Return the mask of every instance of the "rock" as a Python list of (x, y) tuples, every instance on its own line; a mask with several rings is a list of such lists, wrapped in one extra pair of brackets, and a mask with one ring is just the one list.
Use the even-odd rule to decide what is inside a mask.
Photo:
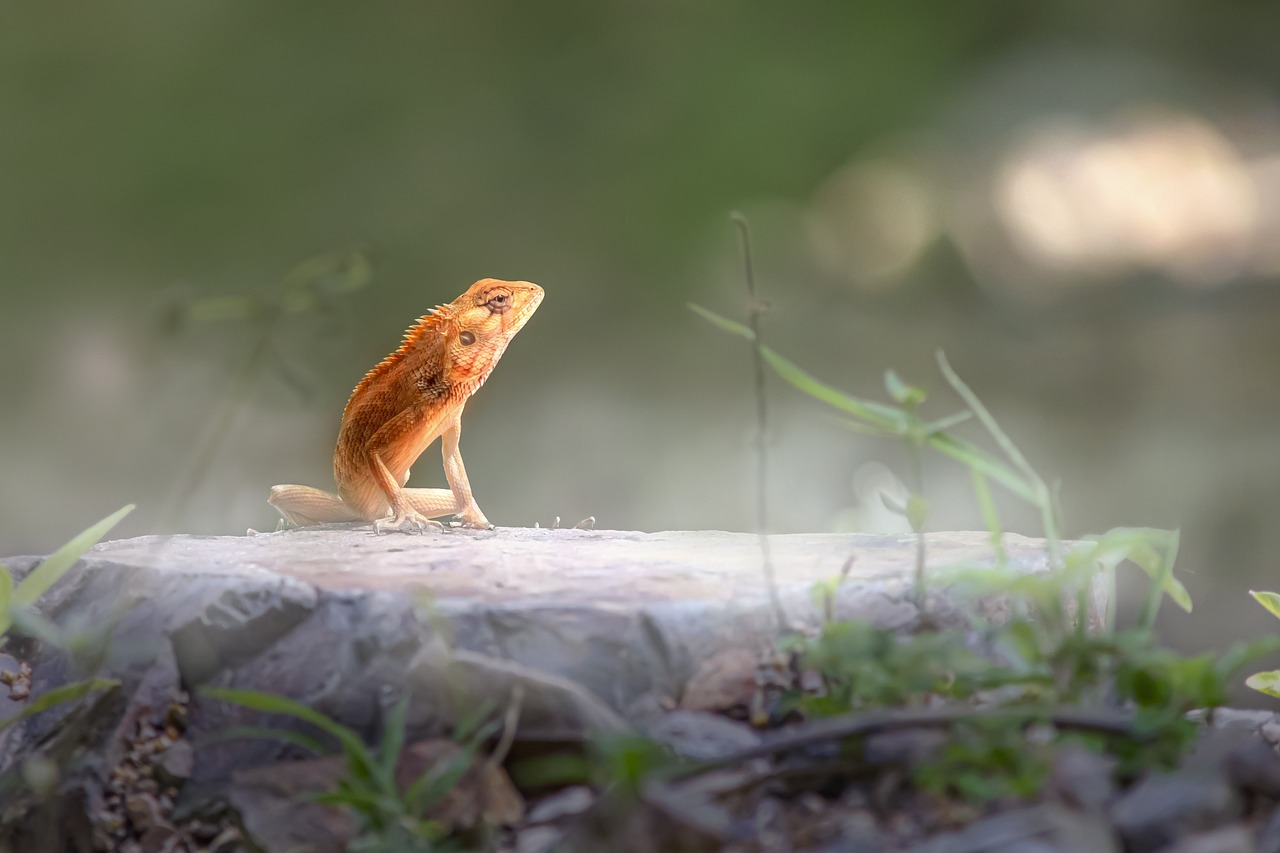
[[(688, 709), (756, 702), (756, 650), (768, 649), (779, 634), (761, 577), (758, 537), (731, 533), (511, 529), (377, 536), (366, 526), (331, 526), (247, 537), (155, 536), (99, 543), (36, 603), (42, 615), (62, 624), (74, 622), (111, 634), (94, 652), (99, 674), (120, 679), (120, 688), (24, 720), (0, 734), (0, 772), (14, 770), (39, 742), (60, 762), (77, 750), (88, 755), (81, 783), (91, 814), (101, 810), (102, 796), (90, 783), (109, 778), (135, 740), (168, 742), (155, 767), (157, 778), (120, 784), (119, 803), (129, 786), (183, 785), (183, 800), (218, 795), (233, 777), (260, 795), (256, 804), (239, 795), (259, 832), (279, 833), (294, 825), (341, 829), (323, 809), (282, 824), (282, 800), (303, 757), (297, 746), (265, 739), (216, 740), (216, 735), (238, 724), (317, 732), (288, 715), (266, 715), (200, 696), (204, 684), (267, 691), (299, 701), (350, 728), (371, 744), (380, 738), (388, 711), (401, 696), (409, 696), (408, 743), (447, 739), (464, 716), (488, 702), (497, 716), (516, 706), (515, 747), (578, 748), (595, 733), (627, 731), (631, 709), (670, 707), (671, 697), (682, 697)], [(910, 536), (788, 535), (771, 537), (780, 595), (793, 628), (813, 632), (823, 615), (809, 596), (814, 582), (839, 574), (851, 554), (858, 557), (834, 601), (834, 615), (907, 632), (922, 623), (912, 589), (916, 543)], [(998, 595), (967, 603), (941, 573), (929, 591), (929, 623), (944, 627), (965, 627), (972, 610), (991, 623), (1007, 616), (1008, 600)], [(750, 740), (750, 731), (698, 718), (678, 718), (662, 730), (673, 746), (691, 755), (714, 755)], [(930, 566), (990, 564), (993, 558), (986, 532), (929, 534)], [(32, 658), (32, 696), (81, 677), (77, 660), (45, 648)], [(1043, 542), (1010, 535), (1004, 543), (1015, 572), (1046, 571)], [(19, 580), (40, 561), (36, 557), (3, 560)], [(193, 689), (177, 723), (166, 716), (180, 690)], [(284, 778), (243, 776), (282, 762)], [(696, 827), (677, 836), (705, 837)]]
[(555, 827), (547, 826), (534, 826), (520, 830), (516, 836), (515, 853), (550, 853), (561, 845), (565, 834)]
[(142, 853), (166, 853), (175, 849), (178, 836), (177, 830), (173, 826), (160, 825), (149, 828), (138, 840), (138, 845)]
[(1163, 853), (1257, 853), (1258, 848), (1251, 831), (1243, 824), (1234, 824), (1208, 832), (1189, 836), (1181, 839), (1175, 844), (1164, 849)]
[(1270, 816), (1263, 823), (1259, 831), (1256, 845), (1257, 853), (1280, 853), (1280, 807), (1273, 806)]
[(1068, 805), (1087, 812), (1101, 811), (1110, 804), (1116, 793), (1114, 774), (1117, 762), (1113, 758), (1079, 746), (1068, 745), (1055, 751), (1048, 786), (1048, 793)]
[(1086, 816), (1053, 804), (1045, 804), (1001, 813), (974, 823), (960, 831), (941, 834), (909, 849), (909, 853), (1119, 853), (1120, 848), (1105, 821), (1097, 816)]
[(1249, 793), (1256, 793), (1280, 800), (1280, 758), (1264, 739), (1256, 723), (1218, 728), (1210, 731), (1201, 738), (1186, 762), (1187, 767), (1207, 772), (1223, 774), (1236, 788)]
[(343, 853), (356, 831), (355, 822), (347, 812), (339, 808), (319, 805), (306, 798), (312, 792), (332, 789), (345, 770), (342, 760), (335, 758), (322, 758), (281, 764), (235, 773), (229, 791), (229, 803), (239, 814), (242, 825), (254, 843), (266, 853), (306, 850), (310, 853)]
[(191, 776), (194, 768), (194, 750), (190, 742), (185, 740), (175, 742), (159, 754), (155, 766), (157, 777), (163, 784), (179, 786)]
[(125, 810), (133, 829), (139, 833), (145, 833), (148, 829), (166, 822), (163, 814), (164, 810), (155, 795), (141, 794), (130, 795), (125, 802)]
[[(13, 679), (6, 682), (0, 680), (0, 684), (6, 685), (8, 689), (0, 689), (0, 720), (10, 719), (20, 713), (26, 705), (25, 696), (13, 696), (13, 684), (21, 673), (22, 668), (27, 664), (8, 654), (0, 654), (0, 674), (9, 673), (13, 675)], [(30, 684), (30, 670), (28, 665), (25, 681), (28, 691)]]
[(713, 714), (684, 711), (674, 711), (658, 719), (643, 729), (645, 735), (666, 745), (679, 755), (696, 760), (710, 760), (758, 745), (762, 740), (759, 734), (747, 725)]
[[(515, 825), (524, 815), (524, 801), (504, 770), (481, 756), (478, 760), (471, 760), (467, 769), (441, 799), (426, 809), (426, 816), (441, 823), (447, 830), (470, 829), (484, 822), (494, 825)], [(419, 741), (402, 751), (396, 771), (396, 784), (402, 793), (424, 774), (442, 772), (446, 766), (463, 759), (463, 749), (457, 742), (446, 740)]]
[[(7, 699), (17, 703), (24, 703), (30, 695), (32, 669), (27, 661), (19, 661), (8, 655), (2, 655), (0, 659), (0, 683), (8, 688)], [(7, 713), (1, 719), (12, 715)]]
[(602, 797), (588, 810), (571, 821), (565, 832), (565, 849), (581, 853), (607, 851), (611, 853), (711, 853), (724, 849), (725, 839), (717, 827), (707, 828), (702, 814), (697, 808), (700, 804), (681, 803), (678, 811), (671, 809), (672, 803), (637, 799), (623, 792), (613, 792)]
[(1220, 707), (1214, 709), (1210, 712), (1200, 711), (1194, 712), (1188, 716), (1198, 722), (1204, 722), (1214, 729), (1243, 727), (1255, 730), (1276, 720), (1276, 713), (1268, 711), (1255, 709), (1243, 709)]
[(681, 708), (691, 711), (721, 712), (740, 707), (745, 710), (750, 706), (756, 690), (757, 655), (745, 649), (729, 648), (716, 653), (700, 663), (688, 682), (679, 703)]
[(1135, 786), (1117, 801), (1110, 811), (1113, 823), (1131, 851), (1145, 853), (1162, 849), (1188, 833), (1214, 829), (1237, 819), (1243, 811), (1242, 799), (1223, 775), (1205, 770), (1193, 770), (1170, 774), (1151, 775)]
[(526, 822), (530, 824), (547, 823), (555, 821), (565, 816), (584, 812), (594, 804), (597, 798), (592, 790), (584, 786), (570, 786), (542, 799), (529, 811)]
[[(619, 531), (519, 529), (377, 536), (366, 527), (336, 526), (243, 537), (155, 536), (106, 542), (96, 546), (40, 603), (41, 611), (56, 618), (75, 611), (92, 624), (105, 624), (123, 612), (115, 637), (149, 649), (163, 637), (171, 641), (184, 683), (197, 684), (282, 646), (294, 632), (324, 635), (307, 624), (362, 611), (379, 619), (366, 635), (374, 646), (447, 631), (455, 647), (522, 665), (578, 683), (620, 712), (642, 695), (683, 696), (704, 664), (722, 652), (768, 647), (777, 632), (761, 577), (757, 537), (717, 532), (638, 533)], [(834, 603), (837, 617), (866, 619), (882, 627), (908, 629), (920, 620), (910, 587), (915, 547), (911, 536), (833, 535), (775, 535), (772, 553), (788, 617), (798, 628), (817, 626), (821, 614), (809, 596), (813, 583), (837, 574), (852, 553), (858, 556)], [(932, 566), (991, 563), (987, 533), (931, 533), (927, 549)], [(1009, 535), (1005, 544), (1015, 570), (1034, 573), (1047, 568), (1041, 541)], [(931, 618), (941, 625), (961, 626), (960, 599), (941, 579), (930, 592)], [(998, 621), (1008, 604), (998, 595), (976, 603), (983, 616)], [(38, 560), (19, 557), (6, 562), (20, 575)], [(362, 660), (364, 649), (355, 648), (346, 666)], [(361, 626), (349, 621), (343, 631), (349, 636)]]

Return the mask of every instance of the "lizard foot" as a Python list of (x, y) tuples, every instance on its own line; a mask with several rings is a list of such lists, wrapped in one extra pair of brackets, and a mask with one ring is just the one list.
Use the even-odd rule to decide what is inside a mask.
[(381, 534), (387, 531), (392, 530), (409, 533), (417, 531), (424, 531), (431, 528), (443, 530), (444, 525), (425, 516), (413, 509), (407, 509), (402, 512), (374, 520), (373, 525), (375, 533)]
[(476, 507), (474, 509), (457, 513), (454, 518), (462, 527), (467, 528), (485, 530), (493, 530), (495, 526), (489, 522), (482, 512)]

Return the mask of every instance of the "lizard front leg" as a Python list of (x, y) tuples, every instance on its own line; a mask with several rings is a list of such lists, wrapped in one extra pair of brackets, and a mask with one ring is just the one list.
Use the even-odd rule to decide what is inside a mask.
[[(425, 419), (421, 412), (409, 409), (394, 417), (375, 433), (365, 450), (368, 470), (372, 483), (385, 498), (390, 510), (389, 516), (373, 519), (374, 532), (380, 533), (390, 529), (425, 529), (429, 527), (444, 527), (440, 523), (433, 521), (416, 506), (403, 486), (409, 468), (420, 451), (405, 450), (406, 445), (412, 447), (415, 436), (430, 435), (439, 422), (438, 418)], [(392, 473), (392, 467), (405, 473), (401, 478)], [(428, 513), (432, 508), (424, 506)]]
[(479, 507), (474, 499), (459, 447), (461, 413), (459, 412), (442, 434), (442, 451), (444, 471), (457, 505), (456, 515), (465, 526), (489, 530), (493, 527)]
[(406, 526), (410, 529), (424, 530), (430, 527), (443, 528), (442, 524), (432, 520), (414, 507), (404, 489), (390, 473), (380, 456), (371, 453), (371, 466), (375, 481), (388, 497), (391, 511), (389, 516), (374, 519), (373, 526), (376, 533), (382, 533), (387, 530), (405, 530)]

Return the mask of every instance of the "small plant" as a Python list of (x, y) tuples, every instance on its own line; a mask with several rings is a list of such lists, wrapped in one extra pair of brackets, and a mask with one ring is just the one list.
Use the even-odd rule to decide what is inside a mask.
[[(0, 565), (0, 643), (4, 642), (12, 628), (16, 627), (25, 634), (58, 648), (73, 649), (83, 643), (77, 636), (67, 632), (30, 609), (36, 600), (71, 569), (81, 557), (135, 507), (131, 503), (98, 522), (76, 536), (42, 561), (19, 583), (15, 584), (12, 572)], [(60, 686), (41, 695), (17, 715), (0, 721), (0, 731), (24, 719), (61, 704), (77, 700), (92, 692), (118, 686), (118, 679), (92, 678)]]
[[(1272, 697), (1280, 698), (1280, 669), (1255, 673), (1247, 678), (1245, 684), (1251, 688)], [(1251, 591), (1250, 595), (1273, 615), (1280, 619), (1280, 593), (1264, 591)]]
[(1049, 775), (1051, 764), (1051, 750), (1047, 745), (1029, 742), (1023, 727), (1009, 724), (1007, 720), (998, 716), (990, 718), (977, 717), (954, 726), (948, 741), (930, 761), (920, 764), (913, 774), (915, 782), (924, 790), (942, 794), (955, 794), (969, 801), (984, 802), (1007, 798), (1021, 798), (1033, 796), (1042, 788)]
[[(841, 577), (816, 586), (813, 594), (826, 615), (818, 637), (786, 639), (800, 672), (809, 674), (784, 698), (779, 711), (824, 717), (889, 708), (979, 707), (991, 717), (968, 717), (952, 726), (948, 745), (918, 772), (916, 782), (923, 788), (980, 800), (1032, 794), (1046, 776), (1052, 747), (1074, 733), (1049, 727), (1047, 736), (1034, 749), (1023, 729), (1063, 706), (1127, 709), (1131, 722), (1124, 735), (1085, 739), (1116, 757), (1122, 773), (1175, 763), (1195, 734), (1186, 712), (1224, 704), (1232, 674), (1247, 660), (1280, 649), (1280, 636), (1238, 645), (1222, 655), (1185, 656), (1161, 647), (1153, 629), (1164, 597), (1190, 612), (1192, 599), (1173, 573), (1179, 542), (1178, 531), (1121, 527), (1075, 542), (1066, 542), (1055, 489), (1033, 467), (941, 352), (936, 355), (941, 372), (965, 408), (930, 420), (921, 413), (927, 394), (889, 370), (884, 383), (892, 404), (860, 399), (831, 387), (756, 340), (754, 330), (694, 305), (690, 307), (719, 328), (755, 342), (761, 357), (785, 382), (842, 413), (850, 430), (904, 440), (911, 458), (910, 496), (905, 504), (885, 499), (885, 506), (906, 518), (917, 535), (916, 594), (922, 608), (925, 601), (925, 530), (930, 508), (923, 492), (922, 455), (931, 449), (967, 467), (995, 554), (991, 566), (949, 566), (942, 574), (948, 583), (976, 594), (1002, 594), (1015, 604), (1014, 616), (1001, 626), (975, 624), (972, 631), (926, 631), (907, 638), (863, 623), (831, 620)], [(1040, 518), (1050, 571), (1029, 575), (1011, 566), (1004, 547), (1002, 526), (988, 485), (993, 482), (1034, 507)], [(1115, 630), (1114, 573), (1126, 561), (1142, 569), (1150, 580), (1134, 627)], [(952, 434), (954, 427), (976, 419), (1000, 451), (995, 454)], [(1280, 671), (1252, 676), (1250, 685), (1280, 697)], [(1106, 612), (1095, 615), (1092, 595), (1100, 582), (1108, 594)], [(1280, 594), (1254, 593), (1261, 603), (1280, 617)], [(1100, 616), (1098, 630), (1090, 632), (1090, 616)]]
[[(347, 809), (356, 817), (358, 832), (348, 849), (354, 853), (443, 853), (460, 849), (449, 839), (446, 827), (425, 816), (431, 808), (440, 803), (473, 764), (481, 746), (499, 728), (496, 722), (484, 723), (487, 708), (460, 722), (454, 736), (463, 748), (451, 758), (428, 770), (402, 791), (396, 783), (396, 771), (405, 739), (409, 703), (407, 697), (398, 702), (389, 714), (377, 750), (367, 747), (358, 733), (323, 714), (288, 698), (260, 691), (206, 687), (199, 692), (206, 698), (227, 702), (266, 713), (283, 714), (304, 721), (337, 740), (345, 761), (345, 773), (339, 780), (335, 790), (314, 795), (314, 802)], [(303, 733), (283, 729), (237, 727), (222, 733), (220, 738), (253, 737), (283, 740), (318, 756), (330, 753), (319, 739)]]

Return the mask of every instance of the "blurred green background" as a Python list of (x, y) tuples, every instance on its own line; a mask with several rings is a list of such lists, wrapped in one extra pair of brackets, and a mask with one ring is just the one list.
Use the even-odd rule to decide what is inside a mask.
[[(1183, 527), (1182, 573), (1202, 613), (1167, 620), (1177, 641), (1189, 646), (1274, 629), (1245, 590), (1279, 586), (1280, 429), (1280, 101), (1280, 4), (1268, 2), (598, 3), (228, 3), (5, 4), (0, 60), (0, 554), (42, 552), (129, 500), (141, 506), (117, 532), (233, 533), (275, 527), (266, 489), (282, 481), (329, 487), (332, 446), (345, 397), (416, 316), (484, 276), (531, 279), (545, 286), (548, 299), (468, 410), (463, 449), (481, 507), (500, 526), (597, 516), (601, 528), (753, 528), (752, 403), (747, 348), (689, 313), (689, 300), (741, 318), (745, 299), (729, 210), (752, 217), (770, 343), (834, 385), (876, 397), (887, 366), (945, 396), (932, 356), (941, 347), (1046, 476), (1060, 478), (1069, 535), (1125, 524)], [(822, 409), (772, 380), (772, 522), (777, 531), (901, 530), (878, 500), (906, 467), (899, 447), (844, 432)], [(377, 261), (372, 283), (264, 325), (261, 307), (300, 260), (355, 247)], [(936, 459), (927, 472), (937, 528), (979, 527), (966, 473)], [(434, 449), (415, 468), (415, 485), (444, 483)], [(1037, 534), (1032, 514), (1006, 503), (1010, 528)]]

